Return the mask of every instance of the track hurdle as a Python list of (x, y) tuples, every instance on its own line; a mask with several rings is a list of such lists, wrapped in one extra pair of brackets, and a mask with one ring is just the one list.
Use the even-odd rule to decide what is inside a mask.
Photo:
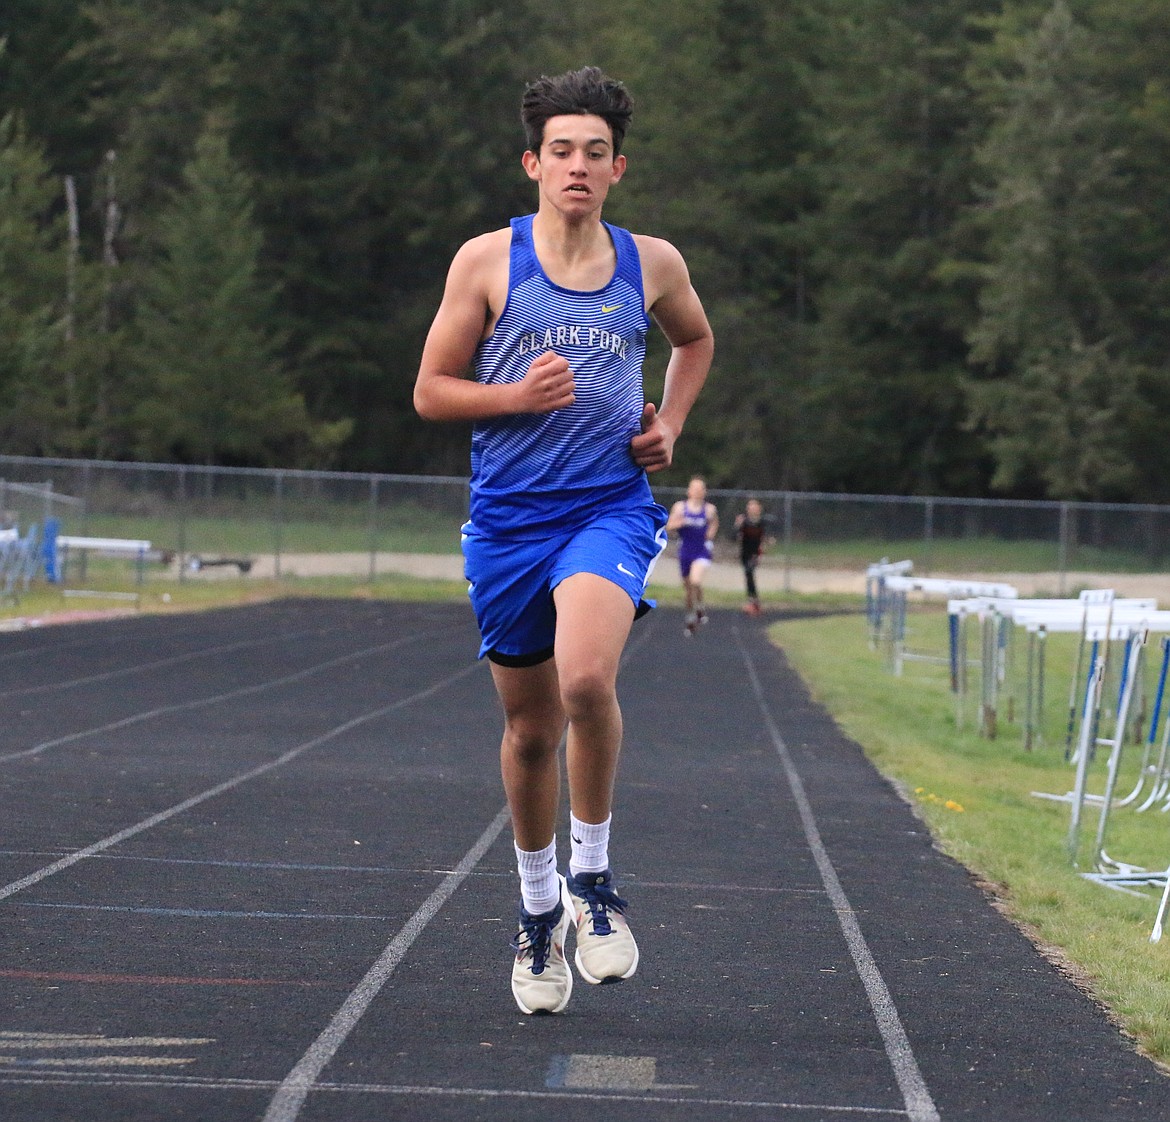
[(883, 634), (888, 663), (896, 676), (901, 676), (906, 661), (922, 661), (938, 663), (949, 663), (952, 668), (952, 682), (955, 675), (955, 657), (953, 649), (947, 656), (907, 651), (906, 636), (906, 620), (909, 595), (916, 592), (926, 598), (969, 598), (980, 597), (1010, 599), (1018, 598), (1018, 592), (1014, 586), (1001, 582), (990, 582), (957, 578), (930, 578), (894, 574), (886, 577), (884, 583), (889, 605), (885, 614), (886, 624)]
[[(1133, 709), (1142, 688), (1144, 654), (1150, 633), (1170, 634), (1170, 611), (1127, 612), (1114, 604), (1110, 621), (1088, 624), (1084, 636), (1090, 648), (1090, 671), (1080, 710), (1077, 735), (1071, 755), (1077, 766), (1073, 790), (1064, 796), (1032, 791), (1035, 797), (1070, 802), (1070, 822), (1067, 844), (1070, 861), (1077, 866), (1085, 808), (1094, 805), (1099, 811), (1090, 872), (1081, 874), (1089, 880), (1124, 891), (1161, 884), (1166, 874), (1111, 857), (1105, 844), (1110, 820), (1113, 811), (1136, 803), (1150, 781), (1153, 796), (1136, 808), (1139, 812), (1152, 806), (1165, 789), (1166, 743), (1156, 766), (1150, 766), (1170, 668), (1170, 646), (1164, 638), (1154, 716), (1146, 738), (1136, 781), (1130, 793), (1118, 797), (1117, 788), (1122, 757), (1128, 740)], [(1125, 647), (1112, 735), (1098, 736), (1108, 643), (1124, 641)], [(1098, 795), (1088, 791), (1088, 776), (1098, 748), (1109, 748), (1104, 791)]]
[(15, 527), (0, 532), (0, 577), (3, 587), (4, 600), (16, 600), (18, 586), (26, 593), (36, 569), (40, 536), (39, 526), (33, 523), (22, 537)]
[(867, 629), (871, 649), (876, 649), (880, 642), (885, 616), (889, 606), (886, 585), (887, 578), (894, 576), (905, 576), (913, 570), (913, 560), (904, 560), (897, 562), (890, 562), (884, 557), (879, 563), (869, 565), (866, 570), (865, 588)]
[[(1069, 853), (1074, 866), (1077, 862), (1080, 824), (1087, 794), (1087, 779), (1089, 768), (1098, 747), (1109, 747), (1104, 794), (1092, 801), (1099, 806), (1098, 830), (1095, 837), (1093, 862), (1099, 876), (1107, 869), (1119, 870), (1119, 866), (1108, 857), (1104, 847), (1107, 825), (1114, 802), (1118, 772), (1126, 738), (1129, 714), (1140, 673), (1142, 651), (1147, 641), (1148, 629), (1142, 626), (1135, 631), (1124, 624), (1088, 629), (1089, 641), (1102, 642), (1124, 638), (1127, 645), (1118, 705), (1111, 738), (1094, 735), (1095, 723), (1088, 699), (1082, 715), (1082, 735), (1077, 754), (1077, 776), (1070, 818)], [(1098, 668), (1091, 705), (1099, 709), (1105, 659), (1099, 655), (1095, 661)]]
[[(1073, 759), (1071, 746), (1081, 693), (1087, 646), (1085, 636), (1087, 627), (1105, 625), (1114, 616), (1133, 627), (1144, 616), (1158, 609), (1154, 598), (1114, 599), (1112, 590), (1093, 590), (1075, 599), (1002, 599), (983, 597), (948, 601), (948, 614), (956, 621), (951, 630), (956, 647), (952, 659), (962, 672), (966, 661), (966, 629), (970, 619), (979, 623), (983, 637), (980, 661), (985, 705), (992, 708), (981, 716), (985, 734), (996, 726), (999, 687), (1010, 680), (1015, 628), (1023, 629), (1027, 636), (1027, 658), (1025, 674), (1024, 733), (1026, 749), (1043, 740), (1043, 717), (1046, 686), (1046, 646), (1052, 633), (1079, 633), (1077, 658), (1070, 682), (1066, 758)], [(967, 677), (964, 671), (958, 677), (960, 714), (965, 702)], [(1109, 662), (1106, 649), (1106, 670)]]

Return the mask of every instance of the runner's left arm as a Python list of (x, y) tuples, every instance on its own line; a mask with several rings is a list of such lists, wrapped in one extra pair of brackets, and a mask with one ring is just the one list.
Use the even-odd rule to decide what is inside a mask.
[(670, 243), (654, 238), (638, 238), (650, 302), (649, 312), (672, 346), (667, 366), (661, 408), (647, 402), (642, 418), (641, 433), (631, 438), (630, 449), (634, 461), (650, 473), (671, 466), (675, 443), (706, 379), (714, 353), (713, 335), (700, 300), (691, 283), (688, 270), (680, 253)]

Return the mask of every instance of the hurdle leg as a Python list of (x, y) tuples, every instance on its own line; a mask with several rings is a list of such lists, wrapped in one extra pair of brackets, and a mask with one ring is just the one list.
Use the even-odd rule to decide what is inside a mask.
[(1086, 636), (1082, 628), (1077, 650), (1073, 673), (1070, 681), (1068, 715), (1065, 743), (1065, 760), (1071, 759), (1076, 717), (1077, 699), (1080, 687), (1086, 641)]
[(1170, 778), (1167, 773), (1167, 755), (1170, 748), (1170, 719), (1164, 725), (1159, 751), (1158, 760), (1154, 770), (1155, 779), (1150, 793), (1146, 800), (1137, 809), (1140, 813), (1148, 810), (1157, 802), (1165, 796)]
[(1103, 862), (1112, 863), (1105, 852), (1104, 843), (1125, 742), (1128, 713), (1135, 691), (1141, 652), (1145, 642), (1145, 634), (1130, 637), (1128, 655), (1122, 670), (1122, 685), (1115, 722), (1115, 731), (1108, 763), (1106, 786), (1101, 806), (1095, 843), (1095, 859), (1099, 867)]
[(1163, 923), (1168, 904), (1170, 900), (1170, 868), (1168, 868), (1165, 875), (1165, 884), (1149, 941), (1155, 943), (1161, 940), (1163, 932)]
[(1044, 730), (1045, 672), (1046, 658), (1047, 630), (1042, 624), (1037, 633), (1037, 687), (1036, 708), (1037, 742), (1042, 745), (1045, 741)]
[[(1161, 740), (1158, 761), (1153, 770), (1153, 780), (1151, 792), (1143, 804), (1136, 809), (1142, 813), (1151, 808), (1154, 804), (1165, 792), (1167, 780), (1166, 765), (1167, 749), (1170, 744), (1170, 720), (1167, 719)], [(1148, 745), (1152, 746), (1156, 737), (1160, 720), (1167, 676), (1170, 669), (1170, 639), (1163, 637), (1161, 641), (1162, 649), (1162, 660), (1155, 695), (1154, 707), (1147, 736)]]
[(1033, 704), (1034, 676), (1036, 652), (1036, 635), (1029, 631), (1027, 642), (1025, 696), (1024, 739), (1024, 747), (1026, 751), (1031, 751), (1033, 747), (1034, 717)]
[(948, 613), (948, 645), (949, 655), (950, 685), (952, 693), (958, 693), (959, 687), (957, 658), (958, 660), (958, 613)]
[(1014, 672), (1015, 656), (1015, 633), (1013, 623), (1005, 616), (1001, 618), (998, 638), (999, 652), (999, 682), (1006, 694), (1006, 720), (1011, 725), (1015, 720), (1015, 676)]
[(1092, 714), (1098, 704), (1097, 696), (1100, 692), (1104, 665), (1100, 657), (1094, 657), (1085, 693), (1085, 698), (1075, 754), (1077, 764), (1076, 777), (1071, 799), (1070, 825), (1067, 843), (1068, 853), (1073, 865), (1077, 865), (1080, 823), (1085, 800), (1090, 753), (1088, 744), (1094, 725)]

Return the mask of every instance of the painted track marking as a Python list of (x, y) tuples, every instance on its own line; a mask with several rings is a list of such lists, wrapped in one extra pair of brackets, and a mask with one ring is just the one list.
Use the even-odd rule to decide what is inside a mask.
[[(314, 1092), (323, 1093), (464, 1099), (544, 1101), (550, 1104), (587, 1101), (603, 1104), (616, 1102), (678, 1106), (771, 1111), (807, 1111), (823, 1115), (906, 1118), (904, 1109), (760, 1100), (721, 1099), (612, 1092), (535, 1090), (365, 1083), (320, 1082), (313, 1085)], [(0, 1084), (207, 1089), (213, 1091), (268, 1090), (281, 1085), (274, 1080), (167, 1075), (149, 1075), (52, 1072), (22, 1072), (0, 1071)]]
[(263, 1122), (289, 1122), (295, 1118), (321, 1072), (334, 1056), (423, 930), (480, 861), (511, 819), (506, 804), (453, 870), (407, 922), (348, 997), (331, 1021), (281, 1083), (263, 1118)]
[(849, 902), (827, 852), (802, 780), (772, 714), (751, 656), (743, 642), (739, 628), (733, 628), (733, 634), (741, 655), (766, 728), (779, 757), (800, 816), (806, 839), (864, 987), (911, 1122), (939, 1122), (939, 1114), (923, 1078), (891, 995), (864, 938), (858, 919)]
[(49, 749), (102, 733), (113, 731), (159, 717), (202, 707), (245, 696), (305, 679), (317, 673), (369, 655), (383, 652), (427, 638), (427, 633), (404, 637), (392, 642), (348, 653), (285, 676), (268, 680), (222, 693), (143, 711), (104, 725), (82, 730), (38, 744), (30, 748), (0, 755), (0, 763), (36, 756)]
[[(472, 848), (388, 946), (325, 1029), (279, 1086), (262, 1122), (293, 1122), (310, 1093), (317, 1085), (317, 1078), (343, 1043), (427, 924), (468, 876), (511, 818), (506, 804)], [(648, 642), (653, 633), (653, 628), (646, 628), (634, 641), (627, 644), (620, 665)]]
[(322, 634), (320, 627), (256, 639), (245, 640), (213, 647), (207, 647), (142, 663), (119, 667), (115, 669), (77, 678), (0, 691), (0, 698), (20, 696), (64, 690), (83, 685), (107, 681), (158, 668), (234, 652), (260, 646), (294, 641), (310, 634)]
[[(70, 854), (28, 875), (0, 888), (0, 900), (6, 899), (82, 861), (167, 821), (207, 801), (280, 768), (315, 748), (359, 727), (415, 702), (431, 696), (458, 680), (478, 670), (479, 664), (473, 663), (432, 685), (394, 702), (353, 718), (314, 738), (283, 753), (274, 759), (243, 772), (202, 792)], [(248, 687), (244, 692), (250, 692), (259, 687)]]

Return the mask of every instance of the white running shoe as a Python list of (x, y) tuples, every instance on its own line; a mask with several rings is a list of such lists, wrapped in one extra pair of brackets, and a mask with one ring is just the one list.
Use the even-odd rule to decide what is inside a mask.
[(627, 904), (613, 889), (611, 872), (607, 870), (602, 873), (585, 873), (567, 878), (562, 885), (562, 901), (576, 928), (576, 943), (575, 962), (578, 971), (587, 982), (594, 984), (619, 981), (630, 977), (635, 973), (639, 960), (638, 948), (624, 914)]
[(527, 1014), (540, 1013), (559, 1013), (567, 1005), (572, 991), (572, 974), (566, 961), (564, 948), (570, 920), (569, 911), (561, 902), (552, 911), (535, 916), (520, 908), (518, 934), (511, 944), (516, 953), (512, 971), (512, 992), (521, 1011)]

